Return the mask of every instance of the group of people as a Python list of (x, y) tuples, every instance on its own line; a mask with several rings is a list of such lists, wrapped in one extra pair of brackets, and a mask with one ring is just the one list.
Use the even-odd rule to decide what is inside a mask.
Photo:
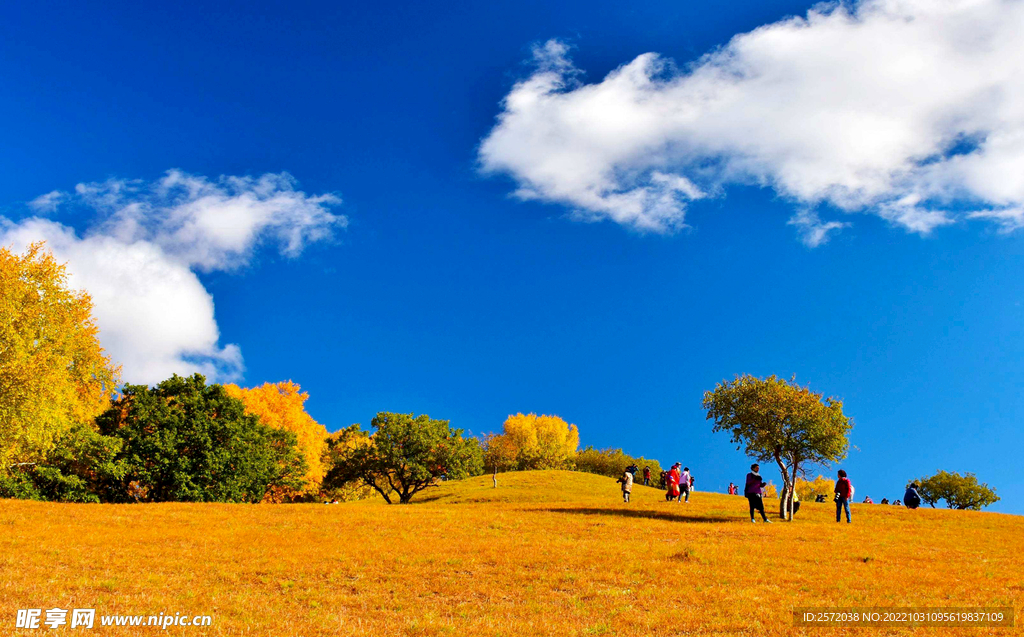
[(674, 499), (678, 502), (683, 502), (688, 503), (690, 495), (693, 490), (695, 481), (690, 472), (688, 467), (682, 467), (681, 463), (676, 462), (664, 476), (664, 480), (666, 487), (666, 501), (671, 501)]
[[(880, 502), (881, 505), (905, 506), (911, 509), (916, 509), (921, 505), (922, 499), (918, 492), (919, 486), (915, 483), (911, 483), (907, 488), (902, 500), (898, 499), (890, 502), (887, 498), (883, 498)], [(875, 504), (870, 497), (866, 497), (863, 503), (868, 504)]]
[[(677, 462), (660, 476), (661, 484), (666, 490), (666, 501), (688, 502), (694, 485), (694, 479), (688, 468)], [(764, 523), (771, 523), (765, 512), (763, 503), (764, 489), (768, 485), (761, 477), (759, 464), (751, 464), (750, 471), (746, 477), (743, 495), (748, 499), (751, 522), (756, 523), (755, 513), (759, 513)], [(833, 493), (833, 499), (836, 505), (836, 523), (841, 522), (844, 513), (847, 523), (852, 523), (850, 504), (853, 500), (855, 489), (845, 470), (839, 469)], [(629, 502), (638, 467), (634, 464), (627, 467), (618, 481), (621, 485), (624, 502)], [(908, 508), (917, 509), (922, 502), (916, 482), (908, 486), (901, 503)], [(650, 486), (651, 471), (649, 467), (643, 469), (643, 485)], [(730, 482), (728, 491), (729, 495), (739, 495), (738, 486)], [(794, 514), (798, 510), (799, 504), (797, 496), (794, 492)], [(815, 498), (815, 502), (824, 502), (826, 498), (822, 493)], [(871, 498), (866, 496), (864, 503), (873, 504)], [(881, 504), (889, 504), (888, 499), (883, 499)], [(900, 505), (900, 499), (891, 504)]]
[[(662, 487), (666, 488), (666, 501), (675, 500), (688, 503), (690, 494), (694, 489), (695, 481), (688, 468), (676, 462), (669, 471), (662, 472), (660, 478)], [(622, 493), (624, 502), (629, 503), (633, 486), (636, 480), (636, 474), (640, 469), (634, 464), (627, 467), (617, 482), (621, 484)], [(645, 466), (642, 473), (643, 485), (651, 486), (651, 470), (649, 466)]]

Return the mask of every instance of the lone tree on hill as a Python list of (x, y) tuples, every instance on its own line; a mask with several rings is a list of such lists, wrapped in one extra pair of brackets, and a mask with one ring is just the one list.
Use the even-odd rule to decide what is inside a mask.
[(993, 489), (984, 483), (980, 484), (973, 473), (967, 473), (963, 475), (940, 471), (933, 476), (915, 480), (919, 486), (918, 492), (922, 500), (927, 503), (933, 508), (939, 500), (945, 500), (947, 508), (963, 510), (979, 510), (1000, 500)]
[(806, 468), (813, 465), (825, 465), (845, 458), (849, 446), (848, 435), (853, 425), (852, 420), (843, 414), (841, 401), (831, 397), (823, 399), (823, 395), (800, 386), (794, 380), (786, 381), (773, 375), (764, 379), (745, 374), (732, 381), (719, 383), (714, 391), (704, 392), (703, 406), (707, 412), (706, 418), (715, 422), (714, 432), (729, 431), (732, 435), (732, 441), (760, 462), (775, 461), (783, 478), (783, 500), (780, 512), (785, 519), (792, 519), (794, 486), (798, 476), (806, 475)]
[(463, 437), (462, 430), (451, 428), (448, 420), (434, 420), (425, 415), (399, 414), (381, 411), (371, 422), (376, 431), (365, 444), (355, 444), (337, 457), (325, 480), (325, 488), (358, 480), (377, 491), (391, 505), (393, 494), (397, 493), (400, 503), (408, 503), (415, 494), (430, 486), (435, 485), (440, 478), (458, 479), (481, 474), (483, 470), (482, 452), (478, 439)]

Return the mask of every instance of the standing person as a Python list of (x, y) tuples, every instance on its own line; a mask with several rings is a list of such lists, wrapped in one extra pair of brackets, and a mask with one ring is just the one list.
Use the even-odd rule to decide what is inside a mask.
[(755, 463), (751, 465), (751, 472), (747, 474), (746, 478), (744, 494), (748, 500), (751, 520), (752, 523), (756, 522), (754, 515), (755, 511), (759, 512), (765, 524), (770, 522), (765, 513), (762, 498), (763, 488), (767, 483), (764, 482), (759, 474), (759, 465)]
[(666, 485), (666, 501), (670, 502), (679, 495), (678, 479), (674, 469), (672, 471), (666, 472), (664, 478)]
[(731, 495), (736, 495), (736, 487), (734, 483), (730, 482), (728, 488), (728, 494)]
[(848, 478), (845, 470), (838, 470), (838, 479), (834, 489), (836, 506), (836, 519), (837, 523), (841, 521), (841, 513), (844, 509), (847, 521), (851, 524), (850, 498), (852, 497), (853, 489), (852, 484)]
[(685, 467), (681, 475), (679, 483), (680, 485), (680, 495), (677, 501), (682, 501), (688, 503), (688, 501), (691, 489), (691, 478), (688, 467)]
[(617, 482), (621, 483), (623, 498), (625, 503), (629, 503), (634, 480), (632, 472), (627, 468)]
[(643, 470), (643, 482), (644, 486), (650, 486), (651, 470), (649, 466), (645, 466)]
[[(908, 487), (903, 498), (903, 502), (907, 508), (914, 509), (918, 508), (922, 502), (918, 490), (919, 486), (915, 483), (911, 483)], [(900, 503), (897, 499), (896, 504)]]

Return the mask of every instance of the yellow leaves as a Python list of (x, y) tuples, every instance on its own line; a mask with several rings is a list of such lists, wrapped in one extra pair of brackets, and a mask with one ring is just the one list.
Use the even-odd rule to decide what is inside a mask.
[(242, 401), (247, 413), (256, 415), (267, 426), (292, 432), (297, 436), (299, 449), (307, 461), (306, 487), (299, 493), (279, 493), (274, 497), (286, 500), (295, 495), (314, 495), (318, 492), (326, 470), (323, 460), (323, 455), (326, 448), (328, 434), (325, 427), (314, 420), (303, 408), (309, 394), (301, 392), (300, 385), (290, 381), (275, 383), (266, 383), (260, 387), (245, 389), (233, 384), (224, 386), (229, 395)]
[(491, 437), (488, 443), (489, 452), (493, 445), (502, 458), (514, 457), (516, 468), (523, 469), (541, 469), (564, 468), (571, 464), (579, 444), (579, 435), (577, 427), (556, 416), (517, 413), (505, 420), (503, 435)]
[(92, 300), (86, 293), (67, 288), (67, 271), (38, 242), (19, 255), (0, 247), (0, 441), (0, 463), (6, 465), (16, 461), (37, 458), (50, 448), (55, 437), (75, 423), (88, 423), (103, 410), (116, 387), (120, 371), (103, 352), (98, 339), (98, 328), (92, 317)]
[(816, 495), (824, 495), (831, 501), (834, 487), (834, 481), (821, 475), (811, 481), (801, 478), (796, 479), (796, 491), (802, 501), (813, 501)]

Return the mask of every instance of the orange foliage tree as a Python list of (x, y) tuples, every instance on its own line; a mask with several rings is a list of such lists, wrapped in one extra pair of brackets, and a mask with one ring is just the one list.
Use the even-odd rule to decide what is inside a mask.
[(306, 460), (308, 468), (304, 487), (297, 491), (285, 487), (277, 488), (266, 498), (271, 501), (281, 501), (307, 498), (317, 495), (326, 472), (323, 456), (327, 448), (328, 433), (325, 427), (313, 419), (303, 408), (309, 394), (302, 392), (300, 386), (292, 381), (276, 383), (266, 383), (259, 387), (247, 389), (232, 384), (225, 386), (227, 394), (244, 402), (246, 412), (256, 415), (267, 426), (292, 432), (296, 435), (299, 449)]
[(39, 242), (30, 246), (23, 255), (0, 247), (0, 467), (38, 460), (52, 448), (55, 440), (76, 424), (90, 424), (105, 409), (118, 384), (120, 371), (103, 352), (98, 339), (98, 328), (92, 316), (92, 301), (87, 293), (69, 289), (67, 270)]

